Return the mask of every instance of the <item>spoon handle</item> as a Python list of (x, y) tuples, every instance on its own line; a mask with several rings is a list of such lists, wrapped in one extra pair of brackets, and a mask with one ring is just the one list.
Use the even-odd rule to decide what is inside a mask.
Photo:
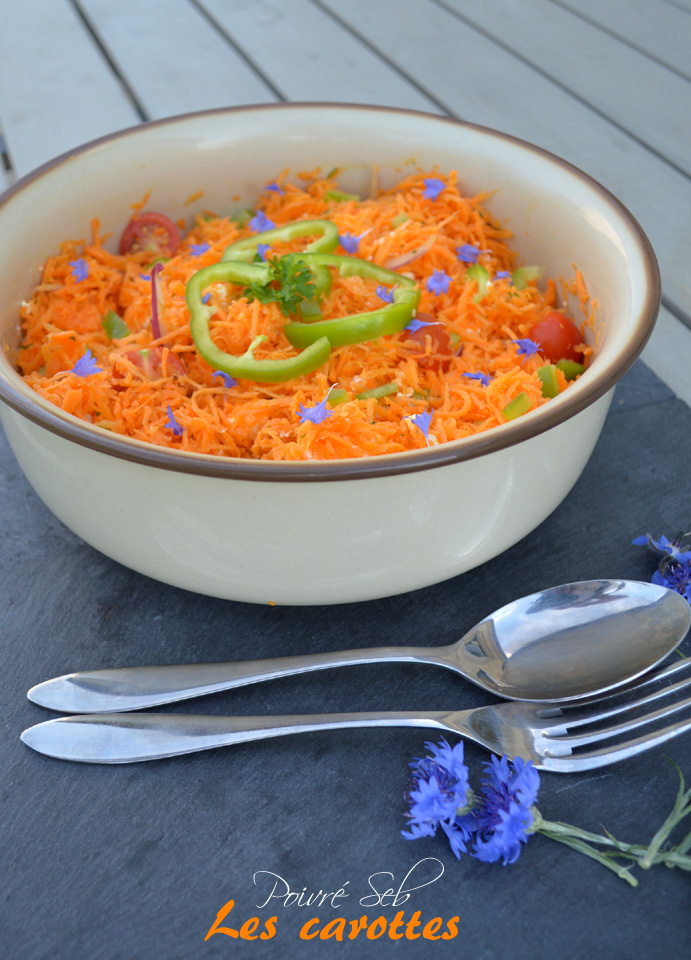
[(32, 702), (60, 712), (73, 713), (121, 712), (141, 709), (213, 693), (261, 681), (334, 667), (383, 662), (411, 662), (451, 666), (444, 659), (445, 648), (380, 647), (367, 649), (242, 661), (130, 667), (69, 674), (42, 682), (29, 690), (28, 697)]
[(171, 757), (258, 739), (318, 730), (384, 726), (415, 726), (458, 731), (446, 722), (451, 717), (458, 718), (460, 714), (447, 711), (432, 712), (391, 712), (285, 716), (231, 717), (150, 713), (112, 714), (65, 717), (42, 722), (24, 731), (20, 737), (26, 745), (43, 754), (61, 759), (95, 763), (126, 763)]

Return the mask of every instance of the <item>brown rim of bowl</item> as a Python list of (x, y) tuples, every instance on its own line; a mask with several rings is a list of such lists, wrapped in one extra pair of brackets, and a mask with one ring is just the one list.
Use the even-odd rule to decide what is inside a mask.
[(659, 308), (661, 295), (660, 273), (652, 246), (637, 220), (617, 198), (597, 181), (569, 162), (546, 150), (521, 139), (480, 125), (408, 109), (343, 103), (305, 102), (232, 107), (187, 113), (126, 128), (88, 142), (45, 163), (19, 180), (0, 196), (0, 208), (17, 193), (58, 166), (113, 140), (129, 137), (146, 128), (174, 125), (187, 119), (225, 114), (277, 110), (353, 110), (372, 113), (401, 114), (465, 128), (511, 143), (547, 159), (576, 177), (591, 188), (629, 224), (639, 243), (646, 272), (646, 294), (632, 334), (628, 339), (615, 366), (604, 375), (593, 373), (578, 391), (569, 391), (558, 405), (549, 404), (509, 424), (470, 437), (421, 450), (348, 460), (281, 462), (219, 457), (169, 449), (107, 433), (92, 432), (79, 419), (68, 420), (34, 403), (0, 374), (0, 399), (21, 415), (61, 437), (100, 452), (133, 462), (171, 471), (228, 479), (289, 482), (350, 480), (380, 477), (436, 468), (483, 456), (514, 445), (549, 430), (588, 407), (614, 387), (640, 355), (652, 331)]

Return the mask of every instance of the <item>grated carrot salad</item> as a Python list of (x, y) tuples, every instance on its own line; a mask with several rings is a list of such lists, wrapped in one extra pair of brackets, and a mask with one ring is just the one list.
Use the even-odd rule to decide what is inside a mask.
[[(333, 350), (325, 366), (291, 381), (275, 384), (244, 381), (228, 389), (199, 355), (190, 333), (184, 286), (195, 272), (220, 260), (227, 245), (254, 234), (227, 216), (201, 213), (161, 273), (161, 337), (152, 339), (151, 253), (141, 251), (120, 255), (107, 251), (95, 220), (91, 242), (67, 242), (44, 265), (41, 281), (21, 310), (22, 340), (16, 366), (34, 391), (66, 412), (112, 432), (170, 448), (222, 456), (276, 460), (336, 459), (388, 454), (464, 438), (505, 423), (504, 407), (523, 392), (533, 409), (546, 403), (537, 371), (547, 361), (539, 355), (523, 358), (512, 341), (529, 336), (531, 328), (557, 305), (554, 280), (517, 289), (506, 279), (493, 279), (480, 299), (476, 282), (465, 278), (471, 264), (459, 261), (456, 248), (470, 243), (480, 250), (479, 261), (491, 275), (516, 268), (516, 254), (506, 245), (511, 235), (482, 207), (489, 194), (466, 197), (460, 192), (455, 171), (443, 178), (444, 188), (435, 200), (424, 196), (425, 179), (436, 174), (417, 173), (372, 199), (335, 201), (324, 195), (338, 184), (315, 173), (298, 176), (296, 184), (279, 177), (281, 191), (266, 191), (256, 205), (278, 227), (300, 219), (330, 219), (340, 231), (360, 238), (356, 256), (382, 266), (426, 250), (398, 269), (419, 282), (421, 299), (418, 310), (443, 323), (454, 349), (436, 354), (437, 342), (429, 332), (413, 340), (408, 331)], [(242, 354), (259, 333), (268, 336), (255, 355), (279, 359), (296, 355), (282, 330), (286, 320), (276, 303), (248, 302), (238, 289), (216, 283), (209, 292), (216, 311), (210, 326), (215, 343), (227, 353)], [(326, 319), (384, 307), (372, 281), (337, 275), (321, 309)], [(332, 415), (320, 423), (302, 422), (298, 411), (323, 401), (334, 384), (349, 398), (328, 409)], [(159, 376), (152, 380), (131, 359), (133, 351), (161, 346)], [(111, 309), (123, 319), (131, 334), (110, 342), (101, 322)], [(101, 371), (84, 377), (70, 371), (89, 348)], [(449, 291), (436, 293), (426, 287), (435, 270), (450, 276)], [(356, 399), (356, 394), (394, 383), (398, 391), (380, 398)], [(410, 418), (423, 412), (432, 414), (427, 438)], [(78, 258), (85, 262), (89, 275), (79, 281), (72, 265)], [(463, 376), (467, 372), (490, 375), (489, 386)], [(183, 432), (170, 430), (168, 409)], [(206, 244), (209, 249), (199, 255), (191, 246)], [(291, 248), (277, 244), (274, 252), (282, 254)], [(559, 371), (559, 390), (569, 386)]]

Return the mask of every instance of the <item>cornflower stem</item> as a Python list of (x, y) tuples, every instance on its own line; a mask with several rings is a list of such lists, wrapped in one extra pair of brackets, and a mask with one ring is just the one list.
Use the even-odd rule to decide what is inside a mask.
[[(682, 816), (691, 811), (676, 804), (673, 812), (648, 846), (621, 842), (612, 837), (593, 833), (564, 823), (544, 820), (538, 811), (533, 807), (534, 821), (532, 831), (564, 843), (597, 860), (617, 873), (618, 867), (610, 857), (619, 856), (635, 861), (643, 868), (645, 859), (649, 867), (656, 863), (662, 863), (668, 867), (691, 871), (691, 856), (686, 856), (686, 851), (691, 845), (691, 833), (675, 848), (668, 850), (659, 850), (670, 831)], [(590, 845), (595, 844), (613, 849), (611, 854), (603, 854)], [(635, 886), (637, 882), (631, 883), (634, 878), (622, 867), (623, 873), (617, 874)]]
[[(683, 777), (677, 766), (680, 779), (680, 783), (675, 803), (670, 813), (652, 839), (644, 855), (640, 861), (640, 866), (644, 869), (649, 869), (657, 859), (660, 848), (667, 839), (675, 826), (691, 812), (691, 790), (686, 791)], [(691, 842), (688, 835), (682, 842), (686, 844), (683, 854)]]
[(537, 810), (533, 807), (534, 823), (532, 830), (557, 839), (563, 836), (576, 838), (588, 842), (610, 847), (625, 853), (630, 853), (633, 845), (618, 841), (612, 837), (586, 831), (566, 823), (545, 820)]
[(686, 853), (691, 847), (691, 830), (675, 848), (677, 853), (682, 855)]
[(609, 869), (631, 886), (636, 887), (639, 883), (626, 867), (622, 866), (614, 861), (611, 856), (602, 852), (591, 845), (593, 843), (614, 848), (619, 855), (628, 855), (633, 859), (637, 859), (632, 853), (629, 845), (604, 836), (595, 834), (564, 823), (544, 820), (536, 808), (532, 808), (534, 820), (531, 832), (535, 832), (564, 844), (590, 857)]
[(638, 887), (638, 880), (631, 874), (627, 868), (610, 859), (605, 855), (580, 839), (563, 835), (556, 835), (545, 831), (539, 830), (538, 832), (560, 842), (585, 855), (595, 860), (614, 872), (617, 876), (624, 880), (632, 887)]

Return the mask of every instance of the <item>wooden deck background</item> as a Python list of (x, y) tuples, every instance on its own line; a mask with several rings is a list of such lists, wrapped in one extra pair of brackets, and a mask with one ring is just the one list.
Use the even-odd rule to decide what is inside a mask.
[(494, 127), (552, 151), (582, 168), (615, 193), (639, 220), (656, 250), (663, 278), (663, 307), (657, 329), (643, 359), (684, 399), (691, 403), (691, 62), (691, 0), (337, 0), (97, 0), (0, 0), (0, 147), (0, 188), (43, 162), (92, 138), (150, 119), (214, 107), (280, 101), (340, 101), (397, 106), (438, 113)]

